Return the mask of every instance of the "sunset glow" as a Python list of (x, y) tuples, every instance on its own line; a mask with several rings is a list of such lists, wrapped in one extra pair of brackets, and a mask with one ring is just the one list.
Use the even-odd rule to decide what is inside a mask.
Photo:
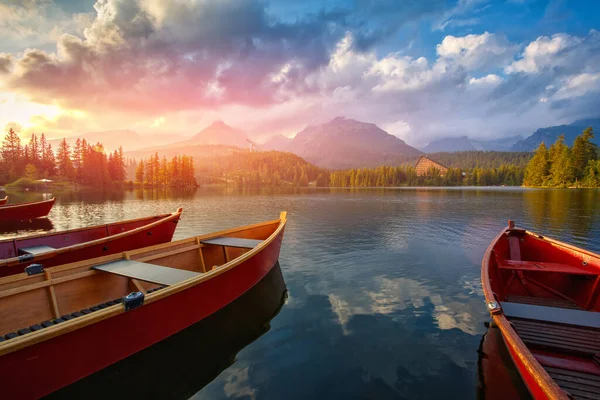
[(27, 130), (44, 130), (50, 136), (69, 136), (95, 130), (131, 129), (143, 134), (172, 132), (188, 137), (218, 119), (243, 128), (258, 140), (278, 134), (293, 136), (308, 124), (322, 123), (340, 115), (380, 125), (414, 145), (423, 145), (435, 138), (463, 136), (486, 139), (528, 133), (531, 129), (593, 116), (600, 94), (599, 36), (595, 22), (587, 17), (597, 5), (580, 3), (567, 5), (553, 1), (460, 1), (441, 4), (437, 2), (384, 2), (380, 4), (336, 2), (326, 5), (311, 3), (301, 7), (282, 1), (136, 1), (108, 0), (79, 2), (32, 0), (2, 4), (0, 34), (9, 40), (0, 44), (1, 128), (13, 123)]

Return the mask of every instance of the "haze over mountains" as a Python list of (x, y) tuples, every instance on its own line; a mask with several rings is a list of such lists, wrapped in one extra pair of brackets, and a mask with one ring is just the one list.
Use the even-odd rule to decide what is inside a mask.
[[(542, 141), (548, 146), (554, 143), (561, 134), (565, 134), (565, 143), (571, 146), (577, 136), (581, 134), (587, 127), (592, 126), (595, 130), (597, 136), (600, 128), (600, 119), (582, 119), (567, 125), (562, 125), (543, 128), (538, 129), (530, 136), (514, 144), (511, 149), (513, 151), (534, 151)], [(595, 136), (595, 143), (599, 143), (599, 137)]]
[[(66, 142), (73, 147), (77, 139), (85, 139), (88, 143), (95, 144), (99, 142), (103, 144), (104, 148), (108, 151), (113, 151), (122, 146), (125, 151), (130, 151), (152, 146), (163, 146), (176, 141), (183, 140), (182, 136), (175, 134), (147, 135), (143, 135), (131, 130), (111, 130), (107, 131), (90, 132), (77, 136), (67, 137)], [(54, 150), (57, 148), (62, 139), (51, 139), (49, 142)]]
[[(293, 153), (318, 166), (335, 169), (373, 167), (385, 164), (396, 165), (416, 160), (423, 152), (428, 153), (467, 151), (534, 151), (541, 142), (551, 145), (560, 134), (565, 134), (565, 140), (569, 145), (588, 126), (600, 126), (600, 119), (579, 120), (570, 124), (538, 129), (528, 137), (518, 136), (493, 140), (478, 140), (464, 136), (456, 138), (446, 138), (430, 142), (422, 151), (409, 145), (399, 138), (388, 133), (374, 124), (338, 117), (326, 123), (308, 126), (291, 138), (277, 134), (258, 146), (260, 150), (275, 150)], [(101, 142), (109, 152), (122, 145), (128, 157), (144, 158), (157, 152), (168, 157), (175, 155), (187, 154), (198, 158), (213, 157), (251, 148), (251, 140), (245, 131), (227, 125), (224, 121), (215, 121), (192, 137), (186, 138), (179, 135), (145, 136), (130, 130), (119, 130), (87, 133), (81, 136), (91, 143)], [(59, 140), (50, 140), (53, 148), (57, 147)], [(67, 138), (69, 144), (74, 144), (77, 137)]]
[[(433, 141), (422, 149), (425, 153), (444, 152), (471, 151), (476, 150), (499, 151), (510, 151), (531, 152), (535, 150), (542, 141), (548, 146), (552, 145), (561, 134), (565, 134), (565, 143), (571, 146), (577, 136), (590, 126), (594, 127), (597, 132), (600, 128), (600, 119), (582, 119), (567, 125), (552, 126), (538, 129), (532, 134), (524, 136), (516, 136), (487, 141), (472, 139), (465, 136), (454, 138), (445, 138)], [(595, 137), (595, 143), (599, 142), (598, 137)]]

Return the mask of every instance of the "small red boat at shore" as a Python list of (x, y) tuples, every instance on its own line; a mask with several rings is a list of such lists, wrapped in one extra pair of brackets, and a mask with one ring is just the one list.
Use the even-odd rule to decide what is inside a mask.
[(45, 217), (49, 214), (55, 202), (55, 198), (53, 198), (48, 200), (33, 202), (20, 203), (0, 206), (0, 221), (10, 221), (8, 220), (17, 221), (28, 220)]
[(234, 301), (266, 276), (277, 263), (287, 218), (284, 211), (279, 219), (94, 259), (50, 268), (41, 273), (30, 275), (20, 274), (0, 279), (0, 309), (5, 311), (0, 319), (0, 372), (3, 398), (26, 399), (42, 397), (148, 347), (194, 324)]
[(499, 329), (513, 361), (534, 399), (599, 399), (600, 393), (600, 255), (515, 227), (509, 220), (509, 226), (496, 237), (487, 250), (482, 261), (482, 284), (488, 308), (495, 324)]
[(5, 196), (5, 198), (0, 199), (0, 206), (6, 205), (8, 201), (8, 196)]
[(181, 208), (175, 212), (171, 213), (90, 227), (43, 234), (13, 239), (5, 239), (0, 241), (0, 277), (22, 273), (26, 267), (34, 263), (41, 263), (46, 268), (54, 266), (117, 253), (167, 242), (171, 241), (182, 212)]

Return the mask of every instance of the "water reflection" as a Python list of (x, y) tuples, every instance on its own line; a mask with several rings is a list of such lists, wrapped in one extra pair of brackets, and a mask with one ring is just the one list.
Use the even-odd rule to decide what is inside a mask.
[(37, 234), (46, 232), (52, 230), (54, 227), (52, 221), (47, 218), (41, 218), (28, 221), (0, 221), (0, 235), (13, 235), (17, 236)]
[(487, 324), (488, 330), (482, 337), (478, 351), (478, 367), (477, 374), (478, 378), (477, 395), (477, 400), (531, 399), (531, 396), (511, 358), (502, 338), (500, 330), (492, 324)]
[[(425, 398), (438, 397), (475, 398), (477, 382), (477, 348), (489, 317), (484, 305), (480, 282), (481, 258), (490, 242), (510, 219), (517, 221), (518, 225), (594, 251), (600, 251), (600, 190), (533, 190), (517, 188), (335, 189), (279, 189), (237, 191), (233, 188), (209, 188), (190, 193), (151, 194), (126, 191), (120, 201), (108, 196), (104, 201), (59, 197), (50, 215), (55, 230), (66, 229), (174, 211), (178, 207), (185, 208), (174, 239), (276, 218), (282, 209), (290, 213), (280, 258), (290, 293), (289, 301), (272, 323), (269, 333), (237, 353), (235, 361), (194, 396), (198, 398), (320, 398), (341, 397), (388, 398)], [(180, 383), (176, 377), (169, 376), (170, 384), (175, 387)]]
[(50, 398), (90, 398), (97, 399), (133, 397), (138, 398), (187, 399), (227, 368), (235, 364), (237, 352), (269, 331), (271, 319), (275, 317), (284, 304), (286, 289), (279, 264), (277, 264), (268, 275), (242, 296), (224, 308), (196, 324), (154, 345), (47, 397)]

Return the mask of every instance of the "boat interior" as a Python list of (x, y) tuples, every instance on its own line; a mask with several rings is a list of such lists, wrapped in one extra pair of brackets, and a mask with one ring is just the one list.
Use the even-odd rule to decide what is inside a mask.
[(513, 228), (507, 230), (494, 246), (489, 263), (490, 284), (504, 314), (519, 337), (554, 381), (573, 398), (590, 399), (600, 399), (600, 265), (600, 260), (597, 255), (563, 244), (523, 230)]
[(0, 309), (4, 310), (0, 323), (0, 343), (0, 354), (4, 343), (8, 345), (12, 339), (112, 307), (118, 312), (123, 309), (122, 298), (133, 292), (145, 293), (145, 303), (156, 301), (169, 293), (160, 290), (195, 277), (206, 275), (206, 280), (236, 265), (235, 260), (253, 249), (274, 234), (285, 216), (283, 212), (281, 219), (153, 246), (109, 256), (48, 268), (30, 275), (23, 273), (6, 277), (0, 279)]

